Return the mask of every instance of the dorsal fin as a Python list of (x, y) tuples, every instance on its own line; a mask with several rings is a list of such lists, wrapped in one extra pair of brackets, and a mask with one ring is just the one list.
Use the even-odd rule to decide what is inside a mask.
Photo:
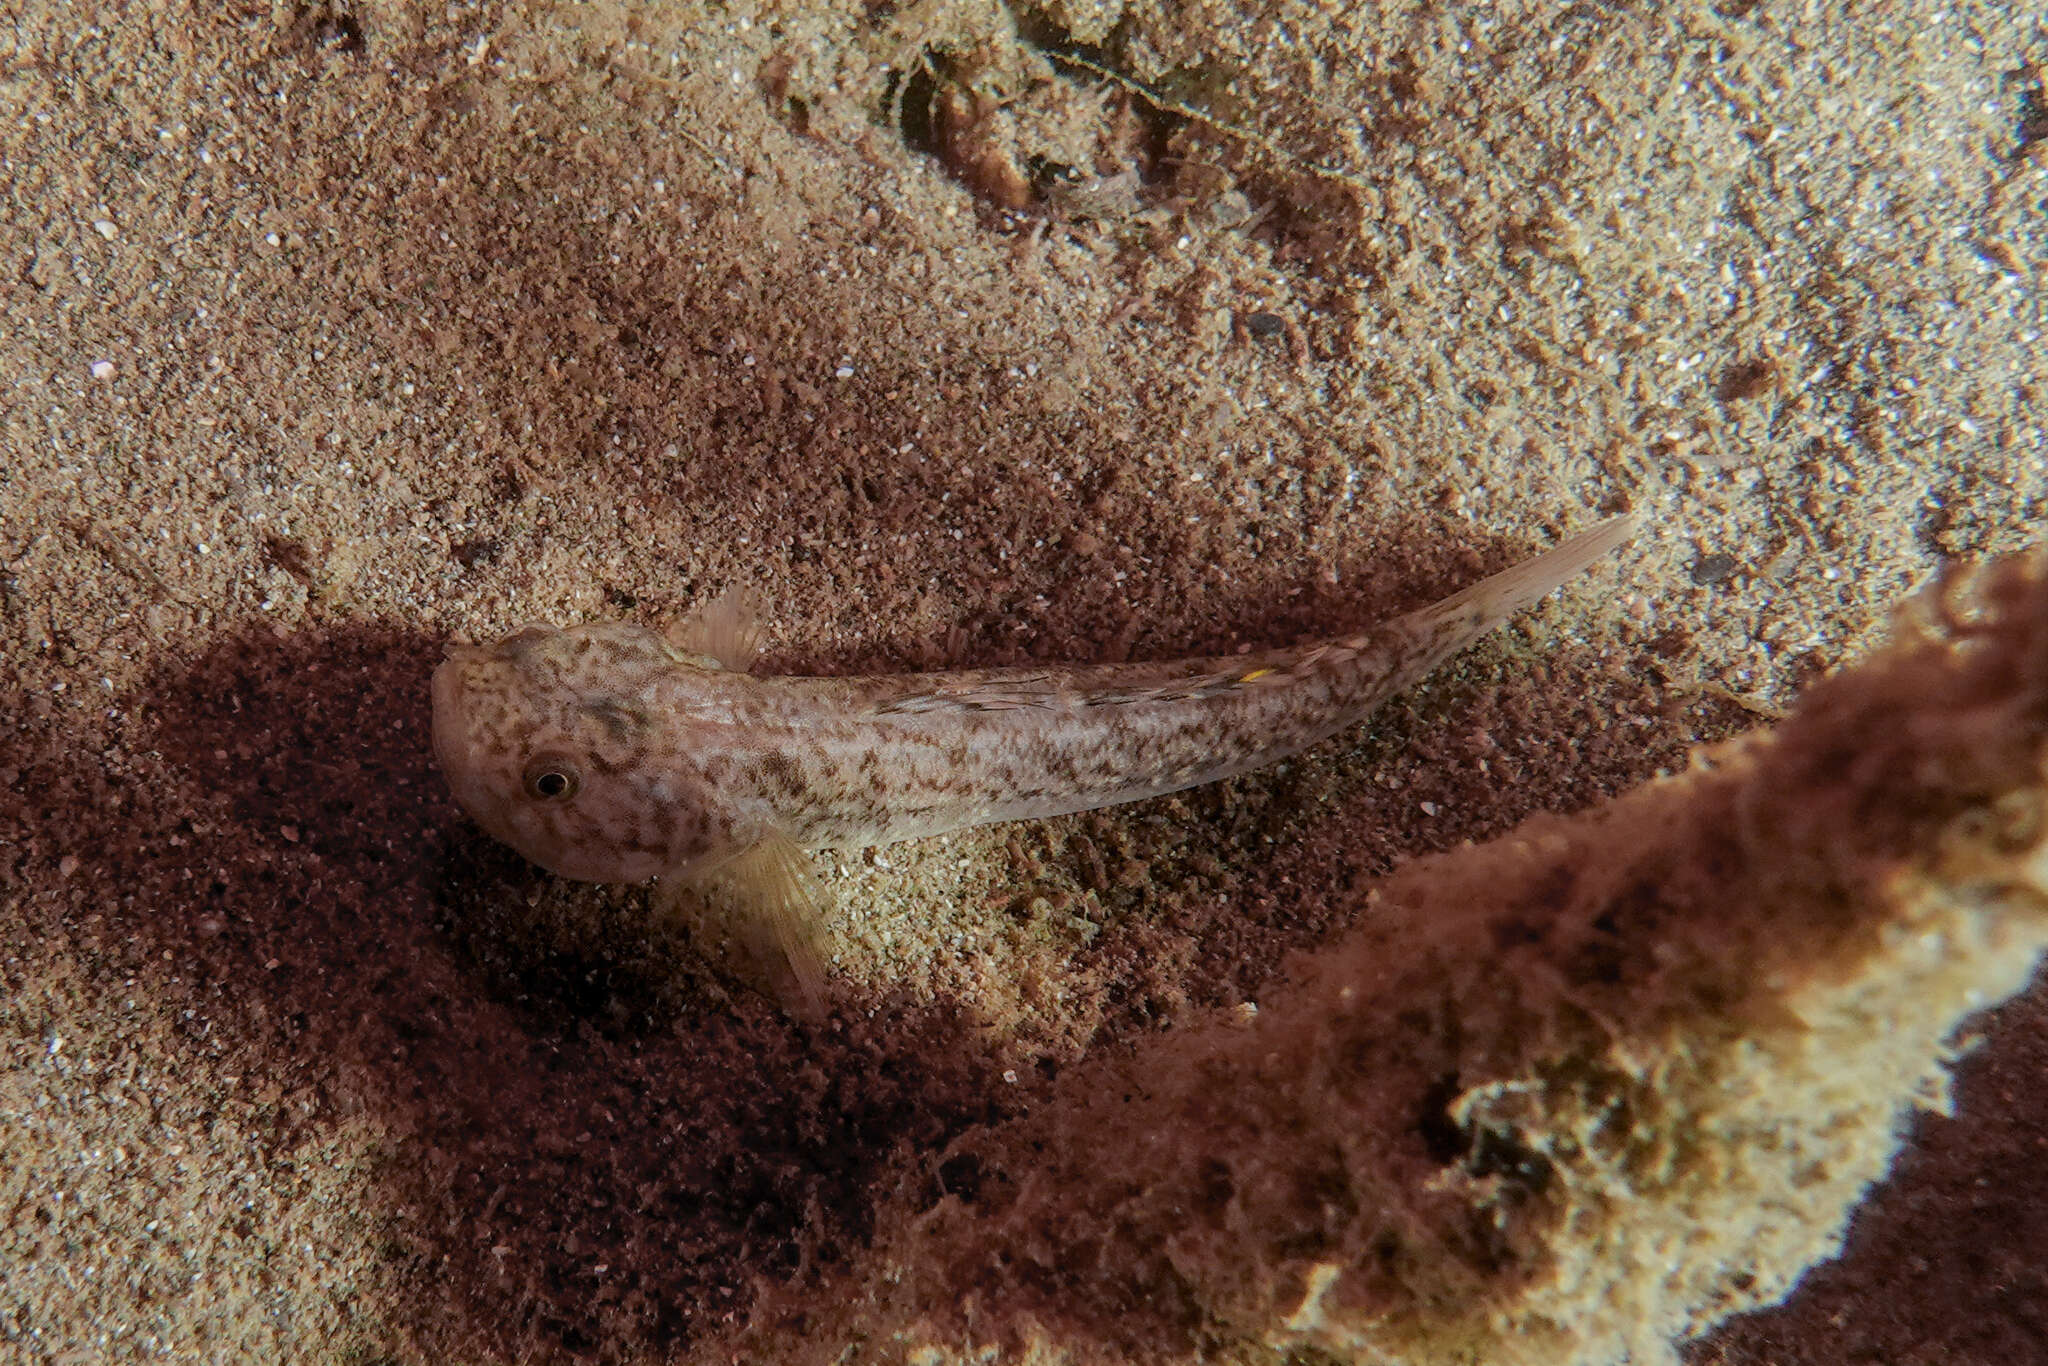
[(761, 600), (753, 590), (739, 586), (729, 587), (670, 628), (666, 638), (678, 651), (714, 660), (722, 669), (739, 673), (748, 672), (759, 655), (765, 633)]

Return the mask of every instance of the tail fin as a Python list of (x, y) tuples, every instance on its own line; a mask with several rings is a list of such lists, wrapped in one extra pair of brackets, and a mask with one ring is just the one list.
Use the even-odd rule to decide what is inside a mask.
[(1609, 519), (1571, 537), (1549, 551), (1492, 576), (1392, 624), (1394, 629), (1404, 631), (1416, 642), (1416, 653), (1400, 669), (1403, 686), (1429, 672), (1436, 664), (1580, 573), (1629, 539), (1640, 526), (1640, 517), (1632, 512)]

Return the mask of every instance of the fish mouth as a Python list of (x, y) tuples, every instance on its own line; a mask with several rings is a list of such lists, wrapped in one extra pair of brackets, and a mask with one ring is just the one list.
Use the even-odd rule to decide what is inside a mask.
[(453, 785), (466, 769), (460, 760), (468, 738), (464, 700), (464, 675), (466, 667), (483, 652), (476, 646), (452, 645), (445, 658), (432, 675), (432, 746), (438, 766)]

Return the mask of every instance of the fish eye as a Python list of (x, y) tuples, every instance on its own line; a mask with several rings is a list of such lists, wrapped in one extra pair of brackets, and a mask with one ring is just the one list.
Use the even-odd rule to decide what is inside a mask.
[(523, 776), (523, 787), (528, 796), (538, 801), (549, 802), (561, 802), (573, 797), (580, 787), (580, 774), (577, 766), (560, 755), (544, 754), (533, 757), (526, 766)]

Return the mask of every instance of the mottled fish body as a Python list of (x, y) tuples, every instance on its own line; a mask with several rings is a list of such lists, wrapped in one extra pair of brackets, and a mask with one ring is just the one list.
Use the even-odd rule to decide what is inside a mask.
[[(876, 845), (993, 822), (1050, 816), (1134, 801), (1254, 771), (1346, 729), (1515, 612), (1579, 573), (1632, 534), (1633, 517), (1614, 518), (1438, 603), (1364, 631), (1293, 648), (1157, 663), (957, 671), (849, 678), (765, 677), (748, 674), (759, 638), (753, 613), (727, 598), (668, 636), (625, 622), (525, 628), (489, 646), (454, 646), (433, 678), (435, 754), (460, 803), (487, 831), (542, 867), (569, 878), (628, 883), (656, 876), (688, 884), (721, 878), (725, 894), (756, 902), (775, 920), (803, 919), (818, 907), (800, 850)], [(782, 923), (776, 937), (788, 949), (796, 931)]]

